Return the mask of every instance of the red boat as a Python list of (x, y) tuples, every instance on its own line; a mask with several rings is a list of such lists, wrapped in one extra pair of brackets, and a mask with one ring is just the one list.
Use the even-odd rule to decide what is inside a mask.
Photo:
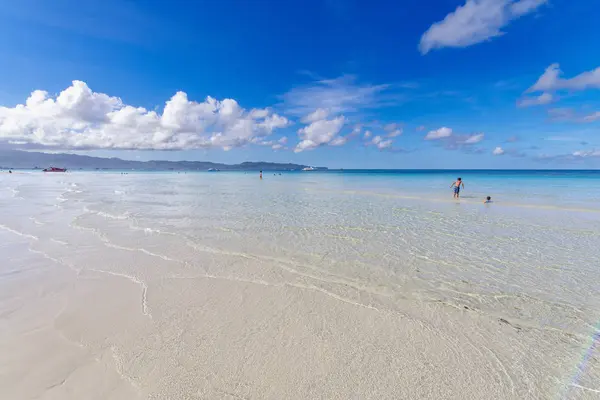
[(52, 167), (42, 170), (44, 171), (42, 172), (66, 172), (67, 170), (67, 169)]

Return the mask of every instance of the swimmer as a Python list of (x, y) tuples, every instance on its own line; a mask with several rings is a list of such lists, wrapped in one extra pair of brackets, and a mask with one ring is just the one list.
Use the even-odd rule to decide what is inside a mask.
[(463, 190), (464, 188), (464, 182), (461, 180), (463, 179), (459, 177), (450, 187), (450, 188), (454, 188), (454, 198), (457, 199), (460, 197), (460, 193), (461, 187), (461, 185)]
[(487, 196), (485, 200), (484, 199), (484, 204), (488, 204), (493, 202), (492, 201), (491, 196)]
[(260, 176), (259, 174), (261, 181), (263, 178), (263, 173), (261, 169), (260, 174)]

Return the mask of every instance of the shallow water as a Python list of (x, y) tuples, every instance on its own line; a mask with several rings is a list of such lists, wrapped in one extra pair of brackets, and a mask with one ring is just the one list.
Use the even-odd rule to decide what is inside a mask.
[[(64, 336), (93, 353), (98, 360), (115, 360), (117, 374), (143, 398), (187, 398), (197, 392), (209, 398), (315, 398), (319, 397), (396, 398), (460, 398), (466, 394), (451, 390), (453, 383), (472, 388), (471, 398), (596, 398), (600, 393), (599, 350), (594, 341), (600, 319), (600, 174), (593, 172), (460, 172), (467, 186), (460, 201), (453, 200), (449, 187), (457, 172), (369, 173), (310, 173), (265, 174), (263, 181), (255, 173), (89, 173), (0, 175), (0, 231), (12, 251), (0, 274), (6, 286), (17, 272), (15, 265), (53, 262), (74, 276), (66, 298), (84, 299), (87, 292), (106, 297), (108, 291), (85, 286), (101, 277), (126, 281), (110, 291), (131, 291), (138, 322), (134, 328), (115, 329), (101, 338), (83, 328), (83, 311), (66, 305), (51, 322)], [(214, 329), (220, 332), (212, 341), (217, 347), (243, 344), (253, 351), (239, 360), (234, 354), (211, 353), (193, 333), (210, 338)], [(339, 374), (306, 365), (296, 383), (285, 373), (287, 358), (336, 367)], [(189, 285), (197, 278), (254, 286), (225, 287), (211, 296)], [(334, 352), (326, 334), (351, 329), (355, 323), (358, 331)], [(398, 355), (373, 376), (363, 368), (378, 363), (368, 359), (379, 352)], [(248, 375), (253, 366), (281, 378), (271, 381)], [(345, 394), (341, 388), (348, 376), (365, 384)], [(257, 323), (255, 313), (275, 307), (270, 322)], [(359, 360), (343, 358), (364, 343), (370, 343)], [(338, 321), (329, 329), (321, 326), (339, 306)], [(204, 381), (188, 382), (190, 371), (209, 373)], [(304, 336), (309, 346), (323, 346), (318, 354), (293, 341)], [(98, 321), (111, 321), (110, 310), (98, 309)], [(16, 300), (9, 294), (0, 299), (6, 310)], [(33, 260), (19, 264), (25, 244)], [(405, 338), (403, 343), (374, 344), (376, 340)], [(138, 329), (139, 349), (134, 352), (136, 340), (126, 335)], [(280, 354), (265, 353), (271, 344), (282, 347)], [(256, 334), (274, 328), (274, 332), (258, 341)], [(239, 299), (242, 316), (229, 309)], [(157, 336), (168, 342), (173, 334), (179, 343), (156, 343)], [(200, 311), (213, 306), (221, 318)], [(482, 205), (484, 196), (491, 195), (495, 203)], [(168, 365), (169, 356), (177, 358), (179, 367)], [(238, 383), (225, 391), (223, 381)], [(374, 312), (385, 322), (369, 320)], [(209, 353), (213, 363), (201, 364)], [(410, 321), (397, 328), (398, 318)], [(280, 310), (277, 298), (288, 305)], [(330, 383), (321, 380), (332, 374)], [(326, 311), (324, 301), (333, 303)], [(433, 374), (437, 379), (419, 378)], [(389, 372), (397, 378), (383, 378)]]

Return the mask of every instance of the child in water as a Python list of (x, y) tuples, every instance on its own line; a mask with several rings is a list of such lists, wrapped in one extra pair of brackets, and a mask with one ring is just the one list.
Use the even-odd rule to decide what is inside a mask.
[(484, 199), (484, 204), (492, 203), (491, 196), (487, 196), (486, 199), (485, 201)]
[(459, 177), (451, 186), (454, 190), (454, 198), (457, 199), (460, 197), (460, 193), (461, 185), (464, 190), (464, 184), (462, 180), (463, 179)]

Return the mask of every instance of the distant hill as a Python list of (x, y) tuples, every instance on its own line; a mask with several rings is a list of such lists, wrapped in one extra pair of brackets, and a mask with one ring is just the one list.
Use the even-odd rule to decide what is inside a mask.
[(69, 154), (54, 154), (35, 152), (14, 151), (0, 151), (0, 169), (23, 169), (46, 168), (51, 166), (73, 170), (83, 169), (88, 170), (98, 169), (107, 170), (126, 170), (167, 171), (171, 170), (180, 171), (205, 171), (212, 168), (224, 171), (256, 171), (260, 170), (271, 171), (301, 170), (308, 166), (289, 163), (247, 162), (232, 165), (199, 161), (163, 161), (159, 160), (147, 161), (134, 161), (115, 158), (106, 158)]

